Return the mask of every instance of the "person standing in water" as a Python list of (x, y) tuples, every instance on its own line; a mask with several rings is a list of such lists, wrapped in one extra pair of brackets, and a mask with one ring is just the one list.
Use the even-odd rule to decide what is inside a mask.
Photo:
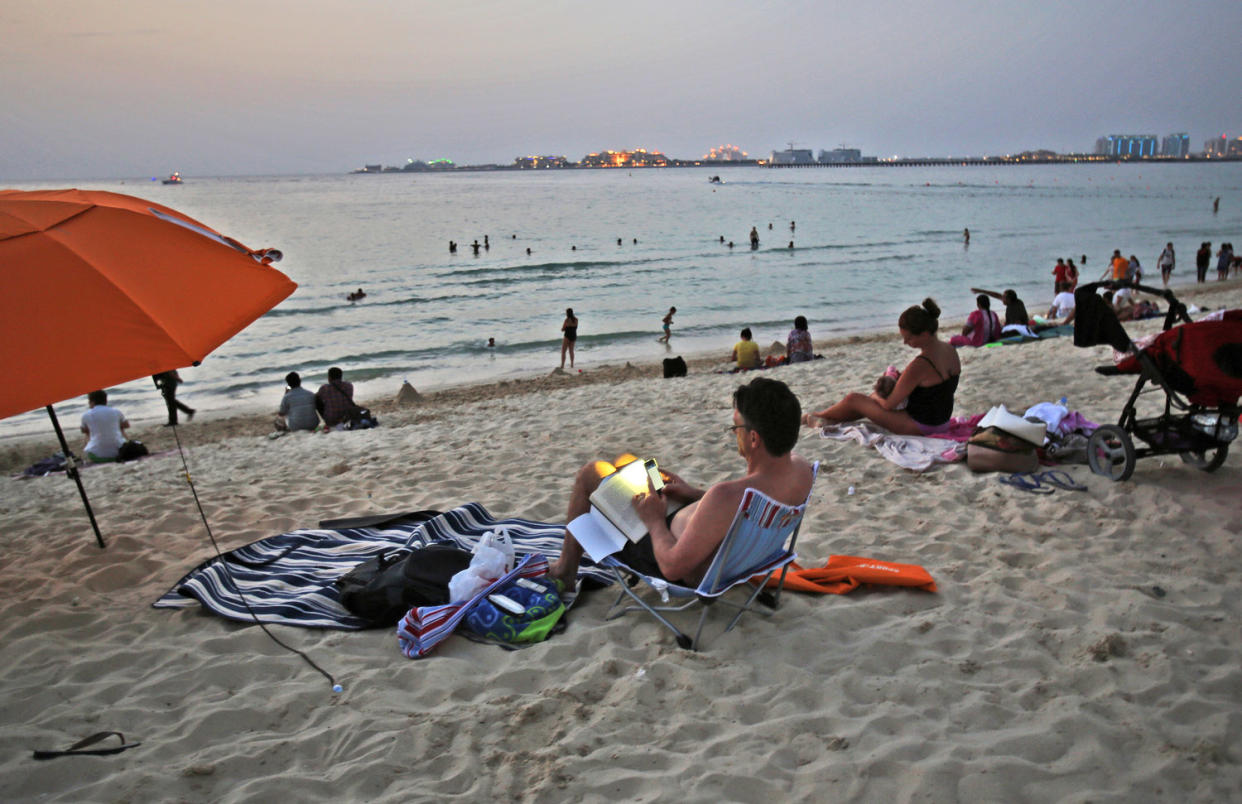
[(670, 307), (668, 312), (662, 320), (663, 335), (657, 339), (659, 342), (668, 343), (671, 336), (671, 325), (673, 322), (673, 317), (676, 312), (676, 307)]
[(575, 358), (574, 347), (577, 336), (578, 320), (575, 315), (572, 308), (566, 308), (566, 316), (561, 328), (563, 335), (561, 349), (561, 357), (560, 370), (564, 368), (566, 353), (568, 352), (571, 368), (573, 368)]
[(759, 245), (759, 236), (756, 228), (752, 227), (750, 234), (750, 243), (752, 249), (757, 249)]

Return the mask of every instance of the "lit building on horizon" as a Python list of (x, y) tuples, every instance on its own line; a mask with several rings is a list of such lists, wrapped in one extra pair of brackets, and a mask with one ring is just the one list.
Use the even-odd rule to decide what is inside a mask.
[(1183, 158), (1188, 156), (1190, 147), (1190, 139), (1188, 133), (1182, 132), (1171, 134), (1165, 137), (1162, 143), (1161, 154), (1167, 157), (1172, 157)]
[(850, 148), (840, 147), (830, 151), (824, 150), (819, 151), (818, 162), (822, 164), (833, 164), (856, 163), (864, 161), (860, 150)]
[(555, 156), (543, 155), (541, 156), (516, 157), (513, 164), (518, 168), (523, 169), (533, 169), (564, 168), (570, 166), (570, 163), (565, 156)]
[(582, 159), (580, 164), (585, 167), (664, 167), (668, 165), (668, 160), (662, 152), (643, 149), (637, 149), (630, 151), (614, 151), (610, 150), (589, 154)]
[(1228, 139), (1227, 135), (1223, 133), (1219, 136), (1208, 140), (1204, 143), (1204, 156), (1209, 158), (1232, 157), (1242, 157), (1242, 137), (1238, 137), (1232, 140)]
[(1134, 156), (1156, 156), (1158, 142), (1155, 134), (1110, 134), (1106, 137), (1101, 137), (1095, 141), (1095, 153), (1107, 156), (1115, 156), (1123, 159)]
[(722, 162), (723, 161), (745, 161), (749, 159), (748, 154), (739, 148), (730, 144), (709, 148), (709, 152), (702, 157), (702, 161)]
[(814, 165), (816, 162), (812, 150), (808, 149), (796, 149), (791, 147), (782, 151), (771, 151), (770, 165)]

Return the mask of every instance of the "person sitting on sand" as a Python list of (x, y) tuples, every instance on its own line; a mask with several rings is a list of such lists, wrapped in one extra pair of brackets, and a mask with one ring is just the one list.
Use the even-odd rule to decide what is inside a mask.
[(729, 359), (736, 362), (736, 370), (747, 370), (758, 368), (761, 363), (759, 347), (752, 341), (752, 331), (748, 327), (742, 329), (740, 333), (741, 340), (734, 346)]
[(788, 334), (786, 345), (786, 362), (790, 364), (814, 360), (813, 342), (809, 333), (807, 319), (800, 315), (795, 318), (793, 328)]
[(1068, 283), (1061, 283), (1047, 315), (1053, 321), (1049, 322), (1050, 326), (1060, 326), (1072, 324), (1076, 311), (1076, 305), (1075, 298), (1069, 287)]
[[(802, 505), (810, 491), (814, 477), (812, 464), (791, 452), (799, 436), (800, 403), (784, 382), (759, 377), (734, 391), (731, 435), (746, 466), (746, 476), (701, 489), (692, 486), (672, 472), (661, 469), (667, 483), (659, 493), (650, 489), (635, 496), (633, 504), (649, 533), (637, 543), (626, 542), (617, 558), (640, 572), (693, 587), (698, 584), (729, 529), (746, 489), (755, 489), (786, 505)], [(613, 471), (613, 465), (602, 460), (585, 463), (575, 477), (565, 520), (570, 521), (590, 510), (589, 497), (602, 479)], [(573, 589), (583, 549), (567, 530), (559, 557), (548, 573), (565, 589)], [(671, 516), (666, 516), (666, 497), (686, 504)]]
[(952, 336), (949, 342), (954, 347), (968, 346), (979, 347), (996, 340), (1000, 337), (1002, 326), (996, 313), (990, 310), (990, 298), (985, 294), (979, 294), (976, 298), (977, 308), (970, 313), (961, 334)]
[(316, 395), (301, 386), (300, 375), (296, 372), (289, 372), (286, 377), (287, 390), (280, 403), (275, 424), (277, 431), (313, 431), (318, 427), (319, 421)]
[[(804, 415), (804, 423), (809, 426), (820, 426), (866, 418), (895, 434), (908, 435), (922, 435), (935, 431), (949, 420), (952, 414), (955, 394), (960, 377), (961, 365), (956, 349), (936, 336), (940, 308), (928, 297), (921, 305), (908, 308), (901, 314), (898, 323), (903, 343), (920, 351), (901, 373), (891, 393), (885, 398), (880, 399), (853, 391), (831, 407)], [(898, 408), (903, 401), (907, 403), (904, 411)]]
[(328, 383), (321, 385), (316, 394), (316, 407), (326, 427), (334, 428), (348, 422), (353, 411), (356, 406), (353, 400), (353, 384), (343, 381), (343, 371), (338, 367), (331, 367), (327, 372)]
[(1007, 289), (1002, 293), (976, 288), (970, 288), (973, 292), (1001, 300), (1005, 306), (1005, 315), (1003, 321), (1002, 333), (1006, 332), (1009, 327), (1030, 327), (1030, 318), (1024, 303), (1020, 299), (1015, 291), (1011, 289)]
[(131, 425), (122, 413), (117, 409), (107, 405), (107, 393), (103, 390), (96, 390), (88, 394), (89, 409), (81, 417), (80, 429), (88, 438), (84, 451), (87, 461), (99, 463), (116, 461), (122, 446), (127, 441), (124, 432)]

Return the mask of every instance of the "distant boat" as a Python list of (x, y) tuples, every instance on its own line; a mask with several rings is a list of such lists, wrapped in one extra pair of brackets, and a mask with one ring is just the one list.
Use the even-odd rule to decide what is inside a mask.
[(178, 172), (174, 172), (167, 177), (168, 178), (162, 180), (162, 184), (169, 185), (183, 184), (183, 180)]

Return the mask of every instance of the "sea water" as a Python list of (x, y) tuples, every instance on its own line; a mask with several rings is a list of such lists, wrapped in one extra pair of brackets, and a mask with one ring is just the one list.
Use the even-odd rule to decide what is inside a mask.
[[(204, 178), (190, 176), (178, 187), (143, 180), (24, 183), (19, 188), (78, 186), (133, 194), (171, 206), (254, 248), (275, 246), (286, 255), (278, 267), (300, 285), (293, 295), (208, 356), (199, 367), (183, 368), (180, 398), (201, 411), (276, 410), (290, 369), (314, 390), (329, 366), (341, 366), (362, 399), (393, 395), (406, 378), (421, 392), (451, 385), (545, 374), (560, 366), (560, 328), (567, 306), (579, 317), (575, 370), (705, 352), (726, 358), (742, 327), (749, 326), (761, 347), (784, 341), (796, 315), (805, 315), (815, 338), (894, 327), (899, 311), (932, 295), (950, 319), (964, 317), (975, 305), (970, 288), (1015, 289), (1033, 314), (1045, 312), (1053, 296), (1051, 269), (1057, 257), (1074, 257), (1086, 282), (1101, 275), (1114, 248), (1139, 257), (1148, 281), (1159, 281), (1156, 258), (1169, 240), (1179, 256), (1175, 281), (1194, 280), (1194, 253), (1203, 240), (1242, 242), (1242, 163), (1141, 164), (811, 169), (739, 168), (430, 173)], [(110, 400), (137, 421), (163, 416), (162, 398), (146, 377), (111, 389)], [(0, 436), (46, 429), (46, 416), (39, 411), (0, 422)], [(657, 343), (668, 307), (677, 306), (670, 344)], [(77, 398), (58, 407), (72, 426), (86, 403)], [(367, 297), (351, 304), (346, 296), (360, 287)], [(759, 248), (750, 248), (750, 228), (758, 230)], [(474, 255), (471, 243), (490, 244)]]

